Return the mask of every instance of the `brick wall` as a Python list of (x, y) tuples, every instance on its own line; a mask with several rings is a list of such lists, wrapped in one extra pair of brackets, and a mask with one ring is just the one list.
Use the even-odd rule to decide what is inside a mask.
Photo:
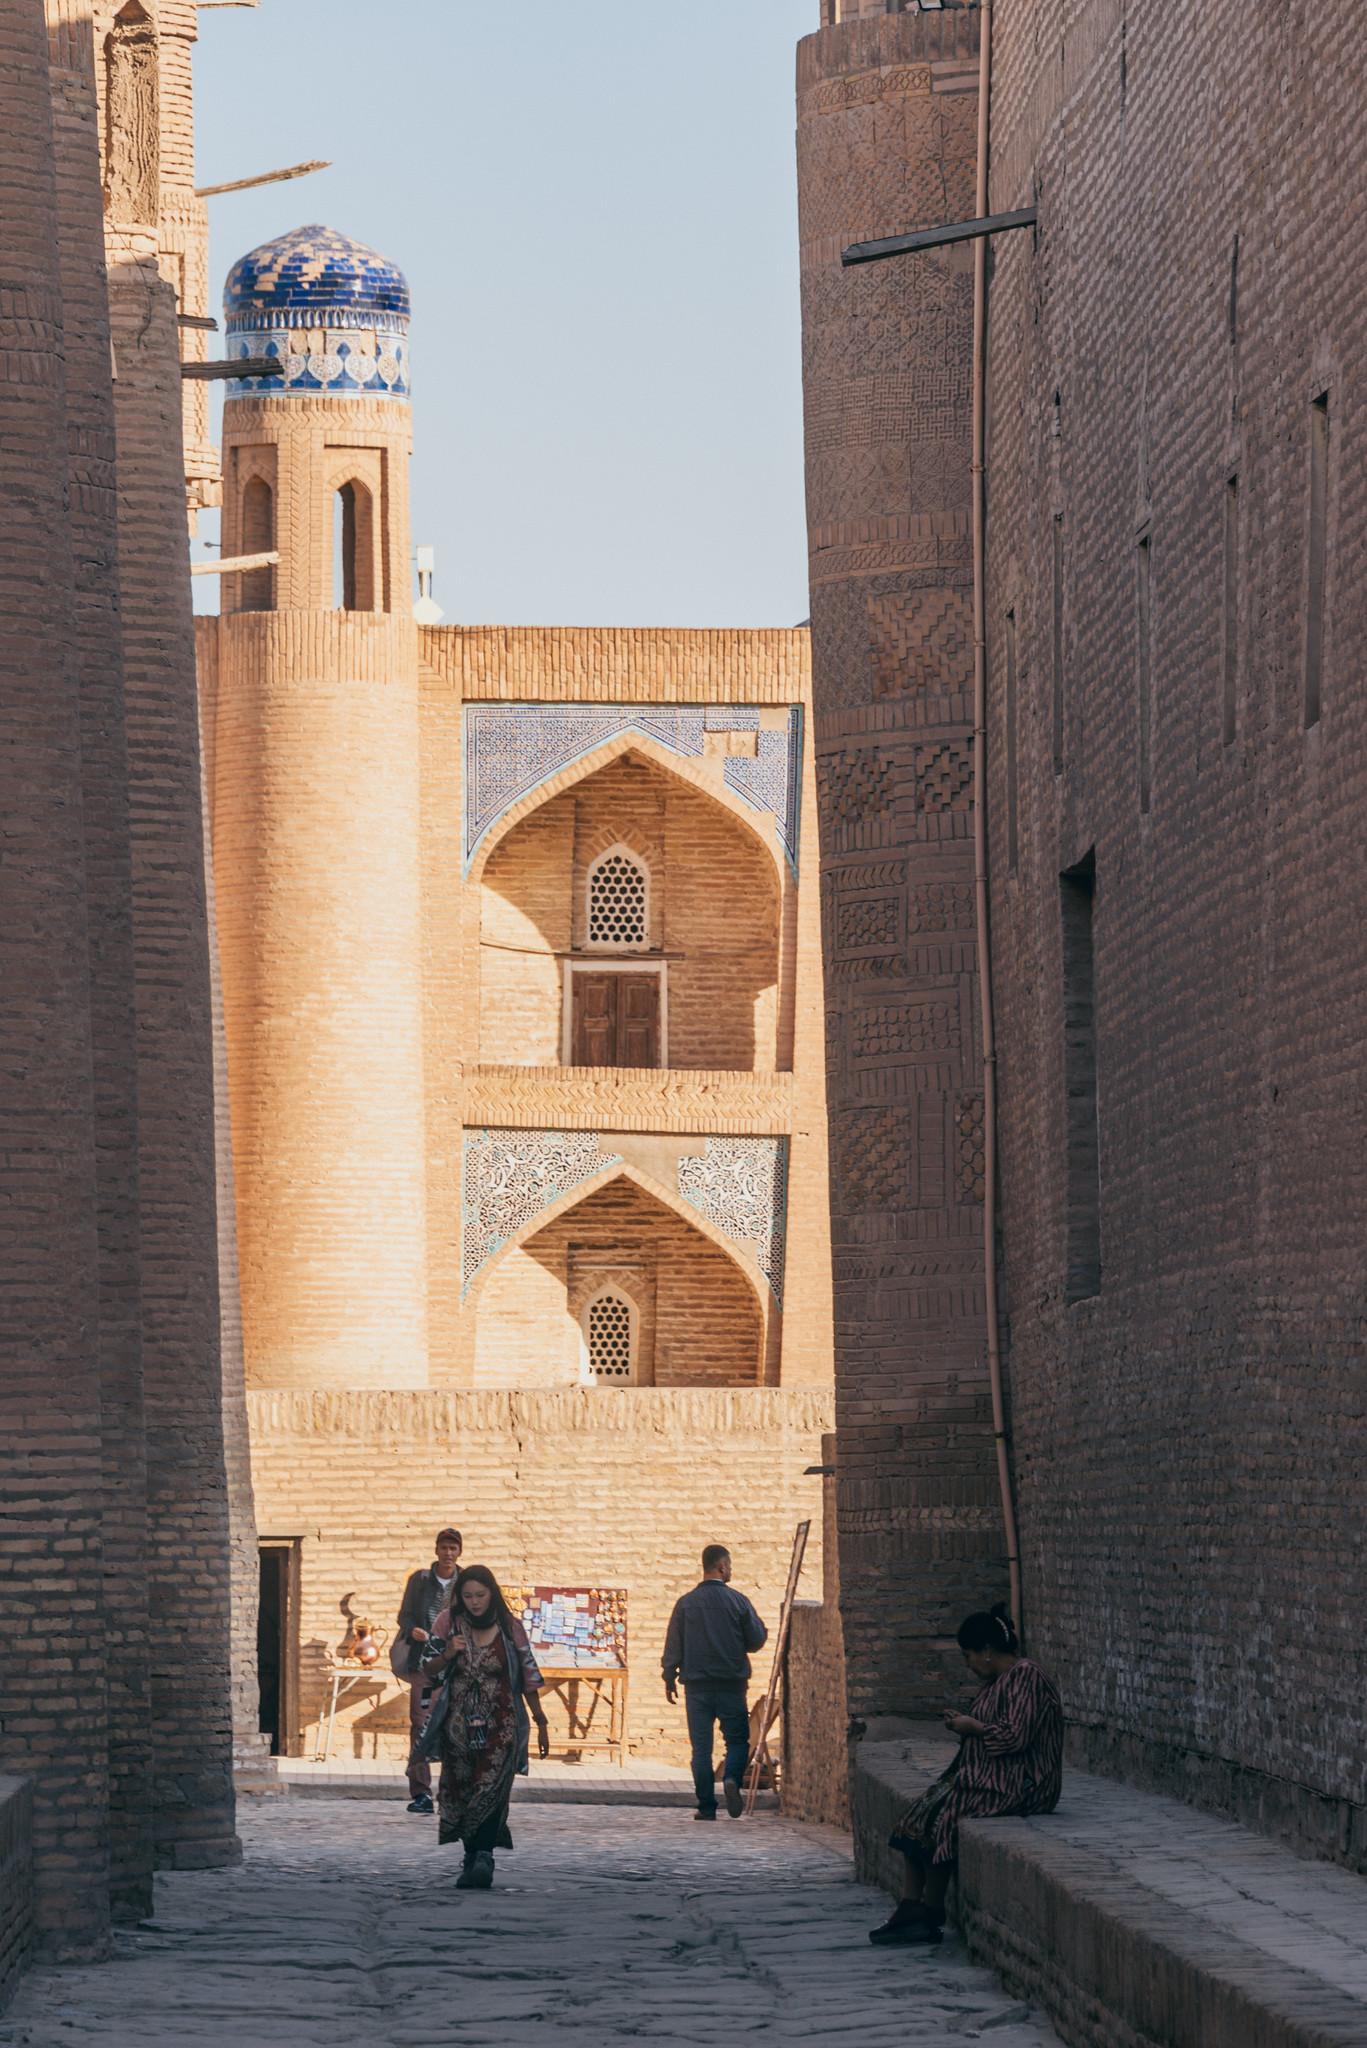
[(804, 1572), (802, 1585), (819, 1589), (820, 1598), (799, 1598), (794, 1604), (783, 1691), (781, 1800), (784, 1813), (847, 1829), (850, 1823), (847, 1679), (840, 1608), (839, 1548), (837, 1539), (836, 1436), (823, 1437), (821, 1462), (832, 1469), (822, 1478), (820, 1577)]
[(616, 1180), (575, 1206), (497, 1263), (481, 1283), (468, 1311), (475, 1319), (475, 1386), (532, 1388), (581, 1383), (581, 1322), (585, 1305), (600, 1287), (611, 1284), (638, 1307), (639, 1383), (659, 1387), (756, 1384), (763, 1375), (763, 1329), (754, 1287), (728, 1255), (630, 1181)]
[[(1361, 1288), (1367, 1189), (1367, 1102), (1358, 1075), (1366, 998), (1367, 709), (1362, 690), (1367, 477), (1361, 457), (1365, 293), (1340, 204), (1360, 174), (1366, 61), (1355, 11), (1331, 5), (1290, 41), (1284, 9), (1260, 0), (1228, 36), (1191, 0), (1160, 12), (1075, 0), (1054, 12), (1047, 41), (1022, 9), (997, 9), (991, 204), (1004, 209), (1040, 198), (1039, 234), (1002, 238), (992, 286), (989, 617), (995, 954), (1000, 1018), (1006, 1279), (1028, 1626), (1035, 1652), (1058, 1671), (1080, 1754), (1291, 1833), (1326, 1853), (1367, 1860), (1363, 1770), (1361, 1477), (1364, 1461)], [(1059, 874), (1095, 848), (1096, 1049), (1100, 1114), (1100, 1293), (1067, 1302)], [(1313, 399), (1328, 392), (1329, 448), (1323, 711), (1307, 729), (1304, 702)], [(1018, 622), (1017, 863), (1004, 842), (1010, 766), (1004, 721), (1006, 612)], [(1149, 647), (1140, 659), (1139, 542), (1148, 537)], [(1238, 478), (1234, 553), (1226, 555), (1231, 475)], [(1150, 803), (1141, 808), (1143, 725), (1148, 723)]]
[[(795, 1520), (820, 1513), (819, 1481), (802, 1475), (819, 1457), (822, 1431), (831, 1427), (830, 1397), (817, 1392), (624, 1389), (462, 1393), (251, 1394), (253, 1467), (260, 1525), (275, 1535), (301, 1537), (300, 1728), (317, 1724), (327, 1656), (346, 1631), (339, 1603), (350, 1592), (353, 1609), (392, 1628), (407, 1572), (430, 1561), (432, 1534), (449, 1521), (463, 1530), (466, 1562), (486, 1561), (507, 1582), (627, 1586), (629, 1593), (632, 1747), (681, 1760), (686, 1748), (681, 1714), (664, 1703), (658, 1666), (670, 1607), (697, 1580), (702, 1544), (724, 1540), (733, 1550), (737, 1581), (773, 1627), (784, 1586)], [(388, 1706), (366, 1702), (339, 1715), (337, 1754), (386, 1756), (398, 1766), (407, 1748), (406, 1720), (391, 1687)], [(811, 1583), (819, 1569), (819, 1544), (809, 1555)], [(756, 1660), (757, 1684), (768, 1675), (762, 1658)]]
[(977, 14), (945, 11), (844, 21), (804, 41), (798, 51), (798, 158), (814, 708), (822, 865), (839, 1453), (839, 1544), (851, 1708), (858, 1712), (930, 1710), (944, 1697), (957, 1620), (1001, 1594), (1005, 1579), (984, 1353), (980, 1056), (973, 908), (969, 448), (972, 259), (962, 250), (844, 272), (839, 251), (848, 242), (973, 212)]

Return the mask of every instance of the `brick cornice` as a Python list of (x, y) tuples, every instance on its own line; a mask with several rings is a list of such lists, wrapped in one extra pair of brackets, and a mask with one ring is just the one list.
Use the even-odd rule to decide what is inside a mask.
[(468, 1068), (465, 1083), (465, 1123), (514, 1128), (784, 1135), (791, 1131), (793, 1083), (791, 1074), (718, 1071), (544, 1068), (486, 1065)]

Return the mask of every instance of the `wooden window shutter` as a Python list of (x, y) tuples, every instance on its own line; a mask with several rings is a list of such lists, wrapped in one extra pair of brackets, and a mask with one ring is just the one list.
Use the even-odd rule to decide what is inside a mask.
[(654, 1068), (660, 1065), (661, 982), (658, 973), (597, 973), (577, 969), (572, 977), (571, 1064), (581, 1066)]
[(617, 1065), (636, 1068), (655, 1068), (659, 1063), (660, 981), (655, 973), (629, 973), (615, 976), (619, 983)]
[(590, 974), (576, 972), (573, 977), (572, 1064), (579, 1066), (608, 1066), (616, 1064), (616, 981), (620, 978), (611, 974)]

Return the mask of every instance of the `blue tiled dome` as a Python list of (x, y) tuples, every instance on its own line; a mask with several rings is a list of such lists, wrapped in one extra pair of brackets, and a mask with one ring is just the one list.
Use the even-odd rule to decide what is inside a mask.
[[(398, 268), (373, 250), (319, 224), (299, 228), (244, 255), (230, 271), (223, 294), (229, 358), (278, 358), (279, 375), (228, 380), (225, 394), (229, 399), (324, 395), (407, 400), (409, 388), (408, 339), (410, 303), (407, 282)], [(322, 349), (308, 330), (323, 329)]]
[(325, 226), (305, 225), (242, 256), (229, 273), (223, 299), (227, 328), (300, 325), (321, 315), (329, 326), (364, 326), (403, 331), (411, 312), (408, 285), (399, 268), (372, 249)]

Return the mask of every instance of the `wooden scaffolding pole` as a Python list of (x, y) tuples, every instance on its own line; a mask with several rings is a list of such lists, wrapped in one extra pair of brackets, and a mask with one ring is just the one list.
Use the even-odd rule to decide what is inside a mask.
[(748, 1769), (748, 1780), (744, 1812), (747, 1816), (753, 1813), (761, 1775), (766, 1762), (772, 1770), (773, 1760), (768, 1747), (768, 1736), (778, 1716), (777, 1698), (790, 1628), (792, 1608), (799, 1580), (811, 1525), (810, 1520), (803, 1520), (796, 1528), (787, 1584), (781, 1607), (775, 1640), (771, 1673), (764, 1700), (758, 1735)]

